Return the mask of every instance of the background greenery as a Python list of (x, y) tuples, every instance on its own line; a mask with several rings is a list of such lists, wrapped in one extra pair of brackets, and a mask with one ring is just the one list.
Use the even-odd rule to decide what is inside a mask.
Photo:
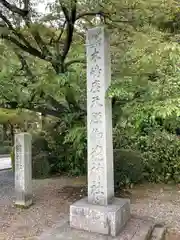
[[(85, 57), (85, 32), (87, 28), (101, 24), (105, 25), (110, 35), (111, 41), (112, 69), (112, 83), (107, 95), (112, 98), (113, 112), (113, 135), (114, 147), (115, 181), (116, 185), (135, 183), (145, 180), (155, 182), (179, 182), (180, 164), (180, 142), (175, 130), (179, 127), (180, 119), (180, 99), (179, 95), (180, 85), (180, 56), (179, 35), (180, 19), (178, 2), (171, 0), (164, 1), (160, 0), (127, 0), (83, 1), (67, 0), (63, 1), (56, 1), (48, 6), (49, 12), (43, 14), (37, 13), (35, 9), (36, 4), (31, 0), (28, 5), (24, 6), (23, 1), (17, 1), (17, 8), (7, 7), (0, 2), (2, 9), (0, 13), (0, 34), (1, 38), (0, 45), (0, 106), (8, 111), (30, 110), (30, 114), (22, 124), (11, 123), (15, 132), (25, 130), (33, 133), (33, 155), (34, 177), (40, 177), (59, 172), (74, 175), (86, 174), (87, 155), (86, 132), (86, 80)], [(24, 128), (27, 121), (38, 121), (35, 112), (42, 112), (41, 128)], [(2, 124), (5, 126), (10, 122), (6, 119)], [(31, 11), (31, 16), (26, 14)], [(19, 120), (24, 119), (20, 115)]]

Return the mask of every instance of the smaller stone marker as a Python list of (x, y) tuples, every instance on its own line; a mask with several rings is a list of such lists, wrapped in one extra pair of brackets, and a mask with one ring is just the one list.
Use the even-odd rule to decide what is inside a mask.
[(31, 150), (32, 146), (32, 138), (30, 134), (28, 133), (21, 133), (15, 135), (15, 192), (16, 196), (15, 205), (21, 207), (28, 207), (33, 204), (32, 203), (32, 158), (31, 160), (32, 152)]

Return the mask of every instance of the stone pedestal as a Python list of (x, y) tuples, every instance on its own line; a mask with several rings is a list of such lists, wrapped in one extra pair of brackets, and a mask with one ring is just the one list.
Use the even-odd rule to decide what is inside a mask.
[(15, 192), (16, 196), (15, 205), (21, 207), (29, 207), (32, 203), (32, 163), (31, 154), (32, 156), (31, 150), (32, 146), (31, 139), (31, 135), (27, 133), (21, 133), (15, 135)]
[(107, 91), (110, 85), (111, 79), (111, 67), (109, 43), (108, 37), (104, 27), (98, 27), (89, 30), (87, 33), (87, 40), (86, 44), (87, 48), (87, 123), (88, 145), (88, 198), (79, 201), (73, 204), (70, 208), (70, 226), (76, 228), (109, 235), (116, 236), (126, 223), (130, 217), (130, 204), (129, 200), (114, 198), (114, 181), (113, 158), (112, 122), (112, 106), (111, 101), (107, 96)]
[(128, 220), (129, 220), (130, 213), (130, 209), (129, 207), (130, 203), (128, 199), (124, 199), (114, 198), (112, 203), (107, 205), (108, 206), (95, 205), (88, 203), (88, 200), (89, 199), (85, 198), (78, 201), (72, 205), (70, 207), (70, 226), (74, 228), (102, 234), (114, 236), (117, 236), (123, 228)]

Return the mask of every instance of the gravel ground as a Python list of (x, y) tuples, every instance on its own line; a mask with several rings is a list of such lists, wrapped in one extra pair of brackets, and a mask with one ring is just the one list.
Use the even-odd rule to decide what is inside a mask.
[(11, 171), (4, 172), (0, 172), (0, 240), (15, 240), (26, 239), (34, 237), (40, 235), (42, 232), (47, 230), (60, 219), (67, 215), (69, 208), (70, 203), (76, 199), (75, 195), (76, 193), (72, 187), (70, 187), (64, 190), (62, 188), (67, 185), (72, 185), (73, 179), (62, 177), (64, 178), (39, 180), (33, 181), (33, 186), (34, 198), (33, 200), (35, 204), (30, 208), (25, 210), (19, 208), (15, 208), (13, 203), (14, 199), (13, 175)]
[(179, 186), (171, 185), (163, 185), (145, 184), (147, 185), (137, 186), (131, 191), (131, 195), (132, 205), (131, 203), (132, 213), (141, 216), (148, 216), (154, 218), (158, 222), (165, 223), (169, 230), (169, 240), (176, 240), (180, 239), (180, 226), (179, 222), (180, 216), (180, 191)]
[[(35, 204), (30, 208), (25, 210), (16, 208), (14, 207), (13, 202), (14, 198), (13, 175), (11, 171), (0, 172), (0, 240), (21, 240), (25, 239), (30, 240), (35, 240), (41, 233), (49, 230), (52, 226), (65, 217), (67, 217), (69, 210), (69, 205), (86, 194), (86, 190), (81, 186), (85, 183), (84, 178), (77, 179), (74, 178), (60, 177), (49, 179), (33, 181), (34, 202)], [(128, 192), (119, 193), (116, 195), (127, 196), (131, 198), (132, 206), (132, 213), (141, 216), (147, 216), (155, 218), (159, 222), (165, 222), (175, 234), (172, 238), (172, 235), (167, 239), (174, 240), (180, 239), (180, 226), (179, 222), (180, 214), (180, 194), (178, 186), (156, 185), (145, 184), (147, 185), (138, 186)]]

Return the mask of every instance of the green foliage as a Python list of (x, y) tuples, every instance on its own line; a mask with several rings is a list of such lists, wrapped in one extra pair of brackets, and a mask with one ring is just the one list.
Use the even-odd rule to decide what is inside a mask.
[(41, 153), (48, 153), (49, 149), (48, 146), (48, 142), (46, 140), (43, 132), (38, 132), (35, 134), (33, 134), (32, 141), (32, 157), (33, 157)]
[(49, 150), (48, 143), (46, 140), (43, 132), (39, 132), (39, 133), (34, 134), (32, 140), (32, 177), (35, 178), (46, 178), (49, 176), (51, 168), (50, 169), (49, 156)]
[(69, 150), (68, 154), (69, 156), (68, 160), (70, 164), (69, 165), (70, 169), (68, 170), (70, 174), (77, 175), (81, 175), (86, 173), (87, 163), (87, 156), (86, 151), (87, 147), (87, 143), (85, 127), (83, 126), (74, 126), (65, 137), (64, 142)]
[[(158, 126), (157, 122), (146, 122), (145, 126), (143, 121), (142, 124), (145, 128), (138, 129), (130, 127), (125, 129), (120, 127), (116, 128), (116, 132), (114, 140), (115, 140), (115, 144), (116, 148), (122, 147), (126, 148), (127, 153), (131, 148), (134, 152), (138, 151), (143, 159), (142, 163), (143, 169), (143, 176), (145, 180), (152, 182), (174, 182), (179, 183), (180, 181), (179, 175), (180, 169), (180, 143), (179, 139), (176, 135), (169, 132), (164, 129), (164, 126)], [(139, 163), (137, 160), (137, 165)]]
[(8, 122), (13, 123), (13, 122), (16, 123), (20, 121), (18, 114), (19, 113), (15, 110), (0, 109), (0, 124), (7, 124)]
[(118, 188), (119, 186), (126, 185), (126, 186), (129, 185), (136, 183), (138, 183), (143, 180), (144, 168), (142, 155), (136, 151), (133, 151), (129, 149), (121, 149), (119, 150), (115, 150), (114, 153), (114, 178), (115, 188)]
[(3, 154), (1, 155), (6, 154), (10, 154), (11, 150), (11, 146), (5, 146), (1, 145), (3, 146), (0, 145), (0, 154)]
[[(34, 136), (33, 151), (34, 166), (38, 166), (39, 170), (34, 171), (40, 175), (43, 171), (43, 163), (45, 167), (45, 175), (49, 172), (48, 161), (52, 172), (65, 172), (72, 175), (86, 174), (87, 149), (86, 138), (86, 72), (82, 63), (85, 57), (84, 36), (84, 30), (90, 27), (95, 26), (100, 22), (90, 13), (103, 11), (107, 18), (103, 20), (111, 36), (112, 68), (112, 84), (107, 93), (113, 100), (114, 149), (126, 149), (114, 154), (117, 167), (115, 174), (116, 184), (123, 184), (141, 181), (140, 175), (151, 181), (179, 181), (179, 140), (173, 134), (180, 123), (179, 118), (180, 112), (179, 108), (180, 72), (179, 64), (180, 58), (179, 35), (179, 8), (175, 1), (171, 0), (164, 1), (160, 0), (129, 0), (77, 1), (77, 14), (83, 13), (84, 19), (76, 22), (72, 40), (68, 38), (68, 26), (62, 31), (63, 25), (63, 9), (71, 13), (74, 7), (69, 0), (61, 2), (64, 8), (56, 0), (54, 4), (49, 4), (49, 13), (37, 17), (36, 24), (32, 23), (26, 27), (26, 23), (21, 24), (23, 28), (8, 29), (7, 25), (0, 26), (0, 30), (24, 44), (24, 48), (19, 47), (10, 40), (0, 42), (0, 104), (13, 108), (24, 108), (58, 117), (45, 126), (43, 135)], [(0, 113), (2, 123), (7, 122), (7, 116)], [(13, 113), (10, 118), (14, 122), (18, 121), (17, 115)], [(16, 22), (11, 13), (12, 26), (16, 26)], [(67, 43), (71, 43), (67, 50)], [(10, 14), (5, 11), (5, 15)]]
[(36, 179), (41, 178), (45, 178), (49, 177), (50, 171), (49, 157), (47, 153), (40, 153), (38, 154), (33, 157), (32, 166), (32, 177)]
[(163, 132), (157, 131), (153, 133), (149, 136), (143, 136), (139, 137), (137, 144), (138, 149), (143, 153), (145, 170), (146, 176), (149, 181), (156, 182), (165, 182), (165, 183), (173, 181), (179, 184), (180, 180), (180, 175), (179, 177), (180, 169), (180, 142), (178, 138), (174, 135), (168, 133), (164, 131)]
[(87, 161), (86, 150), (87, 146), (86, 141), (86, 136), (85, 123), (79, 118), (77, 114), (72, 115), (66, 115), (60, 120), (51, 125), (47, 126), (46, 133), (46, 138), (48, 141), (49, 150), (50, 154), (50, 160), (52, 172), (57, 171), (66, 173), (70, 175), (81, 175), (86, 173), (86, 165)]

